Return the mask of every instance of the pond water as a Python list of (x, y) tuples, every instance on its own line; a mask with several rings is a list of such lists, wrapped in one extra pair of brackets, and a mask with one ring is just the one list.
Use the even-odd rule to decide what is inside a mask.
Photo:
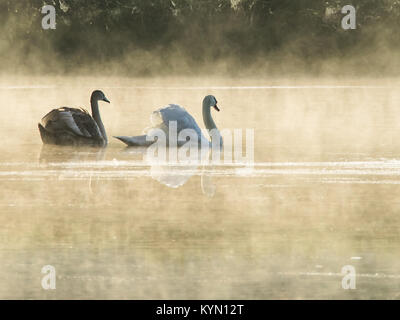
[[(400, 138), (400, 105), (399, 82), (392, 79), (369, 80), (365, 79), (193, 79), (61, 78), (8, 77), (0, 79), (0, 95), (3, 115), (0, 119), (0, 270), (0, 298), (7, 299), (268, 299), (309, 299), (400, 298)], [(254, 166), (248, 168), (238, 164), (210, 166), (160, 166), (143, 159), (143, 149), (127, 149), (113, 135), (139, 135), (150, 123), (150, 112), (171, 102), (186, 107), (202, 128), (201, 101), (206, 94), (214, 94), (218, 100), (221, 112), (212, 114), (219, 129), (254, 129)], [(107, 149), (43, 147), (37, 127), (38, 121), (52, 108), (60, 106), (88, 107), (92, 89), (102, 89), (112, 103), (99, 106), (110, 141)], [(44, 290), (41, 284), (45, 264), (56, 268), (56, 290)], [(352, 265), (357, 273), (355, 290), (343, 290), (342, 267)]]

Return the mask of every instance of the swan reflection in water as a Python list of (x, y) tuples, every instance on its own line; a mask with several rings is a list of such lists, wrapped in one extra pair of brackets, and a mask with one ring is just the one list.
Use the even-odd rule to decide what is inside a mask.
[(101, 161), (105, 159), (106, 148), (76, 147), (60, 146), (43, 144), (41, 150), (39, 158), (39, 163), (44, 164), (54, 164), (71, 163), (87, 161)]
[[(190, 178), (196, 175), (201, 171), (200, 178), (201, 176), (201, 189), (203, 194), (209, 197), (213, 197), (216, 192), (216, 186), (213, 182), (212, 175), (213, 168), (212, 164), (205, 164), (200, 160), (180, 164), (180, 163), (165, 161), (162, 162), (156, 161), (151, 157), (147, 157), (147, 148), (129, 147), (124, 149), (124, 153), (131, 155), (142, 155), (144, 163), (150, 167), (149, 171), (151, 178), (168, 187), (176, 189), (186, 184)], [(210, 155), (208, 152), (208, 158)]]
[[(59, 176), (65, 176), (66, 172), (76, 179), (84, 180), (88, 179), (88, 187), (90, 193), (94, 193), (108, 187), (102, 182), (102, 169), (109, 167), (114, 168), (119, 161), (115, 159), (111, 161), (106, 161), (106, 148), (72, 147), (49, 145), (42, 145), (39, 160), (40, 165), (46, 166), (50, 170), (58, 169)], [(203, 194), (209, 197), (213, 197), (216, 191), (216, 187), (212, 180), (213, 165), (204, 165), (200, 160), (185, 164), (179, 164), (170, 162), (156, 162), (146, 156), (147, 148), (135, 147), (128, 147), (123, 150), (124, 154), (129, 156), (129, 163), (133, 157), (136, 164), (139, 160), (146, 167), (148, 167), (150, 177), (165, 186), (176, 189), (185, 185), (190, 178), (200, 173), (201, 181), (201, 189)], [(126, 168), (123, 170), (130, 170), (130, 168)]]
[[(95, 148), (80, 146), (72, 147), (74, 146), (60, 146), (43, 144), (42, 147), (39, 158), (39, 163), (50, 167), (54, 169), (55, 168), (60, 170), (60, 176), (67, 170), (83, 169), (85, 163), (91, 164), (91, 169), (93, 169), (93, 164), (105, 160), (106, 148)], [(95, 170), (91, 170), (87, 176), (89, 193), (94, 194), (101, 185), (100, 177), (96, 174)]]

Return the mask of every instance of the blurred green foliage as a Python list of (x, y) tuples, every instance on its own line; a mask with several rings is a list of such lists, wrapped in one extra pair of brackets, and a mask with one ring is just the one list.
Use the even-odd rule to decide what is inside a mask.
[[(156, 56), (158, 63), (168, 66), (174, 59), (185, 61), (186, 65), (199, 65), (231, 59), (244, 67), (252, 64), (256, 58), (289, 55), (305, 62), (332, 57), (345, 57), (364, 52), (373, 52), (383, 46), (396, 51), (399, 47), (400, 0), (236, 0), (29, 0), (0, 0), (0, 59), (6, 59), (11, 54), (19, 57), (21, 63), (32, 63), (34, 56), (50, 57), (62, 63), (67, 70), (95, 62), (126, 60), (134, 52)], [(347, 31), (341, 29), (341, 7), (350, 3), (357, 8), (357, 30)], [(41, 29), (41, 7), (46, 4), (55, 5), (57, 13), (57, 29), (51, 31)], [(150, 58), (144, 61), (142, 71), (151, 70), (152, 64)]]

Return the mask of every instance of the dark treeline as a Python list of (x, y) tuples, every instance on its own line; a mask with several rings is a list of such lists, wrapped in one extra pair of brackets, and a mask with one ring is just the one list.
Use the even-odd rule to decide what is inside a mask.
[[(184, 73), (211, 66), (225, 66), (224, 71), (230, 72), (252, 68), (259, 69), (260, 65), (278, 69), (278, 65), (287, 63), (306, 67), (332, 59), (338, 61), (354, 60), (357, 66), (381, 68), (382, 72), (397, 69), (392, 66), (388, 67), (388, 58), (399, 50), (400, 0), (179, 0), (0, 0), (0, 58), (4, 68), (39, 70), (44, 66), (64, 72), (89, 66), (93, 68), (106, 62), (123, 66), (123, 70), (144, 75), (154, 72), (168, 72), (180, 67)], [(351, 3), (357, 10), (357, 30), (346, 31), (341, 28), (341, 7)], [(44, 4), (54, 5), (57, 11), (57, 30), (42, 30), (41, 25), (42, 15), (40, 11)]]

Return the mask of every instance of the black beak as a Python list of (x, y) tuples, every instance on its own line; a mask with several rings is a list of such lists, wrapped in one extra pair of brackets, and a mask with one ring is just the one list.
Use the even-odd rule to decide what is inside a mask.
[(109, 103), (111, 102), (106, 98), (104, 98), (103, 101)]
[(216, 111), (220, 112), (220, 110), (216, 104), (215, 106), (213, 106)]

